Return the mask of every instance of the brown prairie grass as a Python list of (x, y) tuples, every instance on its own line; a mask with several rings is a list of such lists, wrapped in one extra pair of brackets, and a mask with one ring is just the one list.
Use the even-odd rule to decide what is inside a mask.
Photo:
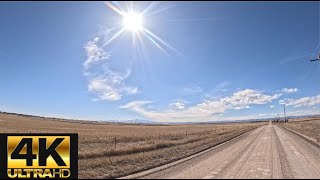
[(266, 123), (240, 123), (218, 124), (180, 125), (136, 125), (88, 122), (80, 121), (76, 122), (64, 120), (35, 117), (28, 117), (16, 115), (0, 114), (0, 133), (79, 133), (79, 178), (116, 178), (145, 170), (178, 160), (209, 148), (239, 135), (247, 131), (265, 124)]

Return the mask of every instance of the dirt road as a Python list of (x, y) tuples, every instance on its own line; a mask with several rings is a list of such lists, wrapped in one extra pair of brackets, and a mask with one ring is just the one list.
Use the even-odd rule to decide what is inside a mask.
[(275, 125), (270, 124), (254, 130), (242, 136), (213, 149), (206, 153), (177, 165), (170, 167), (166, 169), (135, 178), (200, 178), (204, 179), (221, 178), (320, 178), (320, 149), (312, 144), (306, 141), (299, 136), (287, 130)]

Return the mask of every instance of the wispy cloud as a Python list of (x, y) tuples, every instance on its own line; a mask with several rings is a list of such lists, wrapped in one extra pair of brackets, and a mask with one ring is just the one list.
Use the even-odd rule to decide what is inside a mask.
[(207, 91), (204, 95), (204, 97), (209, 98), (217, 98), (222, 97), (220, 96), (230, 91), (232, 90), (229, 88), (228, 88), (231, 84), (231, 82), (229, 81), (223, 81), (219, 83), (218, 83), (213, 89), (208, 92)]
[(121, 99), (122, 95), (124, 94), (128, 95), (132, 94), (136, 94), (138, 92), (138, 88), (137, 87), (133, 87), (127, 86), (124, 84), (125, 79), (130, 75), (130, 71), (126, 74), (120, 74), (109, 70), (109, 71), (105, 72), (105, 74), (93, 78), (89, 80), (88, 90), (94, 93), (98, 96), (100, 100), (108, 100), (112, 101)]
[(306, 97), (304, 97), (296, 99), (284, 99), (279, 101), (279, 104), (286, 104), (286, 106), (300, 107), (305, 106), (314, 106), (320, 104), (320, 95), (316, 95), (318, 96)]
[(139, 107), (141, 107), (147, 104), (149, 104), (153, 102), (151, 101), (144, 101), (138, 100), (140, 101), (134, 101), (127, 104), (123, 106), (120, 106), (120, 108), (132, 109), (133, 110), (138, 111)]
[(182, 93), (185, 94), (194, 94), (203, 92), (203, 89), (199, 86), (194, 85), (191, 85), (187, 86), (182, 89)]
[(105, 59), (109, 59), (111, 55), (103, 50), (102, 48), (98, 46), (99, 41), (100, 39), (99, 37), (95, 37), (95, 38), (87, 43), (84, 47), (84, 48), (86, 52), (87, 58), (83, 65), (85, 67), (86, 71), (92, 63), (100, 61)]
[(298, 89), (296, 88), (283, 88), (281, 91), (284, 93), (294, 93), (298, 91)]
[(314, 109), (302, 110), (292, 111), (288, 111), (287, 114), (289, 116), (296, 116), (311, 115), (319, 115), (320, 113), (320, 109), (312, 108)]
[(146, 104), (152, 103), (152, 101), (134, 101), (127, 104), (128, 105), (121, 106), (121, 108), (125, 108), (140, 114), (148, 118), (159, 121), (175, 121), (179, 122), (184, 121), (203, 121), (212, 120), (216, 118), (220, 118), (219, 114), (225, 113), (227, 109), (228, 110), (233, 109), (240, 110), (238, 109), (250, 108), (250, 105), (257, 105), (266, 104), (270, 102), (275, 99), (279, 98), (282, 94), (268, 95), (264, 94), (259, 91), (248, 89), (236, 92), (229, 96), (215, 100), (205, 100), (198, 104), (188, 107), (186, 107), (184, 103), (178, 101), (175, 105), (181, 108), (172, 109), (168, 109), (160, 111), (151, 110), (145, 107)]
[(228, 91), (227, 87), (231, 85), (231, 82), (227, 81), (224, 81), (222, 82), (217, 85), (216, 86), (214, 90), (216, 91), (220, 91), (224, 92)]
[(292, 56), (285, 58), (280, 61), (280, 64), (285, 64), (294, 62), (299, 61), (303, 62), (304, 61), (308, 59), (309, 58), (308, 56), (310, 55), (300, 55), (296, 56)]
[[(87, 43), (84, 48), (86, 52), (87, 58), (83, 64), (85, 70), (84, 74), (88, 79), (89, 83), (88, 84), (88, 91), (94, 93), (98, 98), (92, 99), (96, 101), (99, 100), (113, 101), (120, 100), (123, 95), (130, 95), (138, 93), (138, 87), (129, 86), (125, 84), (125, 80), (131, 75), (131, 71), (129, 70), (125, 73), (116, 72), (110, 69), (106, 61), (102, 60), (110, 60), (111, 55), (104, 50), (103, 48), (99, 47), (99, 38), (97, 37)], [(97, 70), (95, 67), (91, 69), (91, 66), (95, 65), (99, 65)]]

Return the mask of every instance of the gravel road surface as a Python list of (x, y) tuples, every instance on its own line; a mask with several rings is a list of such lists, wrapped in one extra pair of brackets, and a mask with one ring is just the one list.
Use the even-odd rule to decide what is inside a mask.
[(147, 178), (163, 179), (164, 178), (193, 178), (207, 179), (222, 178), (320, 178), (320, 149), (314, 145), (306, 141), (299, 136), (287, 130), (270, 123), (270, 124), (254, 130), (242, 136), (215, 148), (204, 154), (174, 166), (142, 176), (136, 178), (140, 179)]

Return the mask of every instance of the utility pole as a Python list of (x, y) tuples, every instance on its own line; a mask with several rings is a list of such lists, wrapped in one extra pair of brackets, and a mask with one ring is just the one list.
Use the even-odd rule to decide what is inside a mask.
[(284, 121), (287, 122), (286, 113), (286, 105), (284, 103), (283, 107), (284, 105)]

